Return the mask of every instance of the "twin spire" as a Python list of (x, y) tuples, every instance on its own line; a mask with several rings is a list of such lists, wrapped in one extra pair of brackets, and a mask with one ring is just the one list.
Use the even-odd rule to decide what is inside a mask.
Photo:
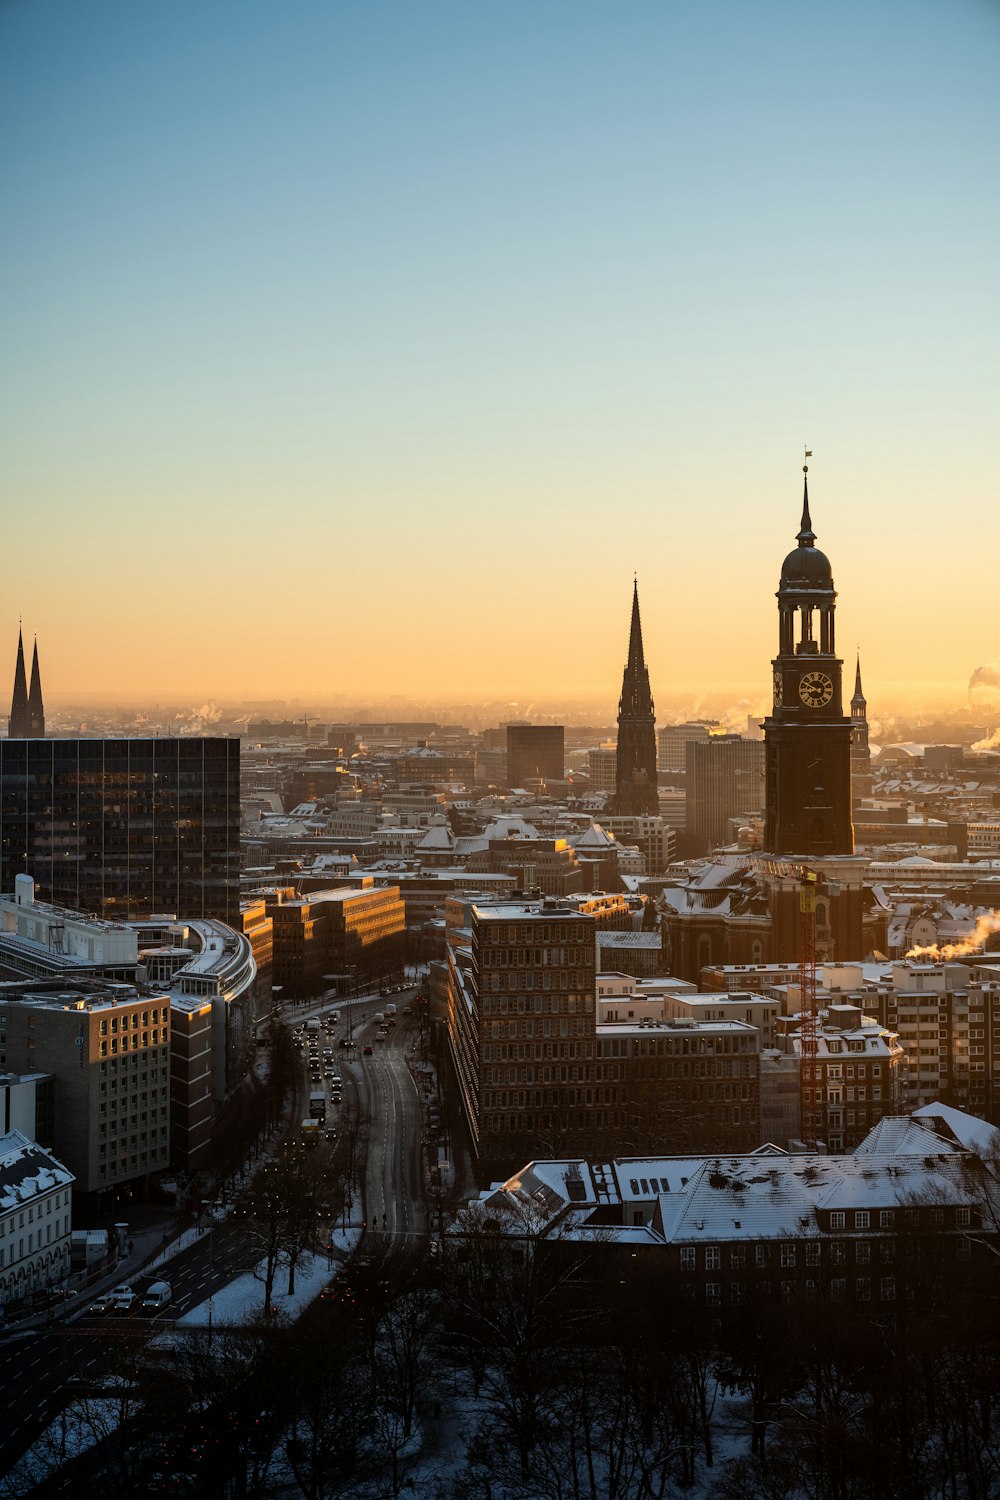
[(19, 634), (13, 691), (8, 729), (8, 739), (44, 738), (45, 732), (45, 721), (38, 654), (37, 637), (34, 643), (30, 688), (28, 684), (25, 667), (23, 633), (19, 626)]

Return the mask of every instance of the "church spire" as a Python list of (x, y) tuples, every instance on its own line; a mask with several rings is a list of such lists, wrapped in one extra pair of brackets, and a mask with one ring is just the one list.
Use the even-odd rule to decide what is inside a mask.
[(808, 465), (803, 465), (804, 481), (803, 505), (800, 529), (797, 538), (800, 547), (812, 547), (817, 539), (812, 527), (809, 505), (808, 486)]
[(29, 725), (29, 738), (45, 738), (45, 722), (37, 643), (37, 637), (34, 642), (32, 668), (27, 703), (27, 710)]
[(636, 576), (634, 585), (627, 672), (642, 672), (645, 668), (639, 603)]
[(857, 704), (865, 705), (866, 701), (863, 693), (860, 663), (860, 653), (858, 649), (856, 661), (856, 676), (854, 694), (852, 700), (852, 705)]
[(624, 671), (618, 717), (615, 813), (632, 816), (653, 816), (658, 815), (655, 716), (643, 646), (637, 579), (634, 583), (628, 656)]
[(19, 634), (13, 691), (8, 730), (8, 738), (29, 738), (28, 696), (23, 645), (23, 634), (19, 624)]

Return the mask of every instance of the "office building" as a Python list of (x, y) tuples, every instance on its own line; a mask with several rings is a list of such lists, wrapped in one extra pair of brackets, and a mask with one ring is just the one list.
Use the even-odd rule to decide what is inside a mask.
[(561, 781), (565, 778), (565, 733), (563, 725), (508, 724), (506, 732), (507, 785), (512, 788), (524, 787), (530, 780)]
[(587, 753), (590, 791), (595, 793), (610, 794), (615, 793), (617, 782), (617, 748), (610, 746), (597, 746), (589, 749)]
[(239, 739), (193, 737), (178, 739), (32, 739), (0, 741), (0, 890), (12, 892), (17, 874), (31, 873), (46, 900), (108, 918), (139, 918), (166, 911), (239, 924)]
[(658, 771), (668, 773), (682, 773), (686, 771), (686, 747), (689, 742), (702, 742), (708, 739), (711, 733), (721, 728), (716, 721), (694, 721), (664, 726), (658, 733)]
[(24, 1074), (43, 1072), (55, 1075), (54, 1149), (76, 1179), (79, 1193), (96, 1194), (99, 1209), (111, 1210), (114, 1190), (165, 1168), (169, 1163), (170, 1009), (167, 995), (140, 996), (133, 986), (81, 980), (37, 981), (0, 984), (0, 1068)]
[(715, 735), (702, 741), (690, 739), (686, 746), (686, 826), (689, 837), (702, 853), (732, 842), (732, 820), (758, 815), (764, 808), (764, 744), (735, 735)]
[(32, 879), (18, 875), (14, 896), (0, 896), (0, 974), (11, 980), (38, 980), (55, 991), (84, 981), (97, 988), (110, 982), (130, 986), (139, 997), (167, 999), (173, 1021), (170, 1056), (171, 1164), (191, 1171), (206, 1163), (211, 1152), (213, 1128), (243, 1083), (255, 1057), (255, 1022), (270, 1009), (270, 971), (259, 971), (253, 942), (269, 964), (270, 924), (261, 902), (252, 907), (252, 937), (211, 919), (176, 920), (170, 914), (140, 922), (111, 922), (36, 899)]

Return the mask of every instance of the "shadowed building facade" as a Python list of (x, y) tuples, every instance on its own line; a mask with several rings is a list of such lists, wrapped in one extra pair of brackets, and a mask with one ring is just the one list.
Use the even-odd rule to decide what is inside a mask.
[(12, 892), (17, 874), (31, 873), (44, 899), (104, 917), (130, 919), (167, 911), (216, 918), (239, 928), (239, 830), (240, 784), (238, 738), (192, 738), (174, 739), (10, 739), (0, 742), (0, 890)]
[(559, 781), (565, 777), (565, 726), (550, 725), (508, 724), (506, 728), (507, 784), (511, 788), (521, 787), (530, 780)]

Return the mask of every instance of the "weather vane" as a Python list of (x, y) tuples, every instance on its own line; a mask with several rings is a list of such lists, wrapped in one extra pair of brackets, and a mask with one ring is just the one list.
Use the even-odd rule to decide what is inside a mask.
[[(804, 447), (804, 458), (807, 459), (812, 456), (812, 451)], [(804, 472), (808, 472), (808, 465), (804, 462), (803, 469)]]

